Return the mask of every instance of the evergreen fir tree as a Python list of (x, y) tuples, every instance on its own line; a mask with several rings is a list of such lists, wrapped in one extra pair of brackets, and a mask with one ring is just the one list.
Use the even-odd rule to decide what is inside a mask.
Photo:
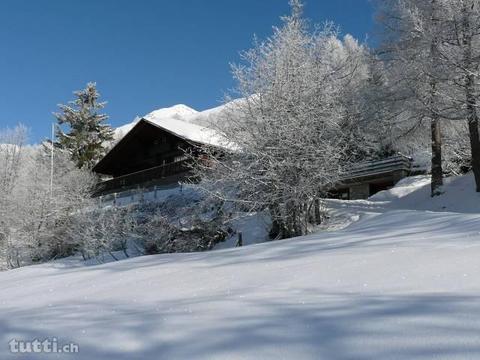
[[(72, 159), (78, 168), (87, 168), (91, 169), (106, 152), (106, 146), (109, 141), (113, 140), (113, 130), (109, 125), (104, 123), (108, 119), (107, 115), (99, 112), (105, 107), (106, 102), (99, 102), (100, 95), (96, 88), (96, 83), (90, 82), (85, 89), (74, 92), (76, 99), (67, 105), (59, 104), (60, 112), (54, 114), (57, 119), (59, 125), (56, 133), (58, 140), (57, 146), (69, 152)], [(61, 126), (68, 125), (68, 131), (64, 132)]]

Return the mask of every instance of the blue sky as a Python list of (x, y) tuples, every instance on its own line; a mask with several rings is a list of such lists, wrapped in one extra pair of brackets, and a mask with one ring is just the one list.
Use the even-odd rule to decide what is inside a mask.
[[(251, 47), (253, 34), (263, 38), (271, 34), (272, 26), (280, 24), (279, 17), (289, 12), (288, 0), (23, 0), (1, 0), (0, 8), (0, 129), (21, 122), (31, 129), (30, 142), (36, 142), (48, 135), (56, 105), (72, 100), (72, 91), (82, 88), (89, 81), (96, 81), (104, 100), (109, 101), (105, 112), (110, 115), (110, 122), (114, 127), (129, 122), (137, 115), (142, 115), (155, 109), (182, 103), (201, 111), (219, 105), (225, 92), (233, 87), (229, 63), (239, 61), (238, 52)], [(344, 31), (362, 40), (373, 31), (373, 10), (369, 0), (307, 0), (305, 15), (314, 22), (333, 21)]]

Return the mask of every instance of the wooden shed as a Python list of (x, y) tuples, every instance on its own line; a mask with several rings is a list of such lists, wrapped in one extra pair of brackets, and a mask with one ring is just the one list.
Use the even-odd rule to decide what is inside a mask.
[(412, 174), (412, 159), (401, 154), (381, 160), (364, 162), (353, 165), (331, 192), (331, 197), (347, 200), (366, 199), (370, 196), (380, 191), (390, 189), (400, 180)]

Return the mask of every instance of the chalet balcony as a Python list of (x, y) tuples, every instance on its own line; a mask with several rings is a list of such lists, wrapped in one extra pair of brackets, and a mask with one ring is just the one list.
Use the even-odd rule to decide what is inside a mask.
[(116, 192), (120, 192), (139, 187), (146, 187), (154, 185), (170, 185), (186, 179), (191, 175), (191, 163), (187, 160), (183, 160), (181, 161), (173, 162), (117, 177), (99, 183), (95, 189), (94, 196), (104, 195)]

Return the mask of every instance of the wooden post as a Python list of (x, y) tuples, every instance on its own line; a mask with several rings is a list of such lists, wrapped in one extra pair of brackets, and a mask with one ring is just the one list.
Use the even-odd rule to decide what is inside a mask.
[(243, 245), (243, 236), (242, 232), (238, 232), (238, 238), (237, 242), (236, 247), (242, 247)]
[(113, 205), (116, 206), (117, 204), (117, 194), (115, 191), (113, 201)]
[(155, 185), (154, 188), (154, 199), (157, 199), (157, 185)]

